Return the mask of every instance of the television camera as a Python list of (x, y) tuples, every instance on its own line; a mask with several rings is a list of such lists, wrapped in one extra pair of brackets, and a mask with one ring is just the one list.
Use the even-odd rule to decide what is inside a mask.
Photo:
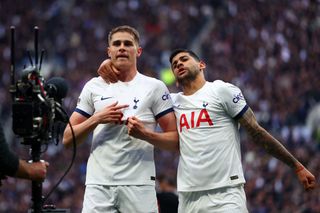
[[(44, 50), (41, 51), (40, 62), (38, 64), (38, 27), (34, 27), (35, 62), (33, 62), (30, 52), (28, 50), (28, 54), (31, 66), (25, 67), (22, 72), (21, 77), (22, 78), (15, 82), (15, 41), (14, 37), (15, 31), (15, 27), (11, 26), (11, 69), (10, 67), (11, 80), (10, 92), (12, 97), (12, 112), (13, 132), (23, 139), (22, 144), (31, 146), (31, 152), (32, 162), (40, 161), (41, 149), (42, 145), (47, 145), (49, 141), (53, 139), (54, 128), (56, 123), (60, 122), (64, 123), (68, 123), (68, 117), (61, 105), (62, 99), (67, 95), (68, 86), (65, 80), (59, 77), (54, 77), (46, 82), (40, 73)], [(43, 208), (44, 200), (42, 193), (42, 183), (40, 182), (32, 181), (32, 200), (33, 202), (32, 209), (28, 211), (33, 213), (48, 212), (69, 212), (69, 210), (55, 209), (50, 204), (49, 208)]]

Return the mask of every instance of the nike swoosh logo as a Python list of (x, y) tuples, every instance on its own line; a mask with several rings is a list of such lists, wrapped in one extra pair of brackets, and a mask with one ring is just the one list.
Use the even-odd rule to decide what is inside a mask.
[(109, 99), (114, 97), (103, 97), (102, 95), (101, 100), (101, 101), (104, 100)]

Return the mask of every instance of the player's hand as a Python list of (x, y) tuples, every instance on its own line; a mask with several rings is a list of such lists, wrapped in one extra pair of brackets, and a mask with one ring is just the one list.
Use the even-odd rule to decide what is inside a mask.
[(143, 123), (137, 118), (133, 116), (133, 117), (128, 118), (127, 129), (128, 127), (128, 134), (133, 137), (141, 139), (145, 139), (146, 137), (147, 132), (145, 127)]
[(299, 180), (302, 185), (303, 185), (304, 189), (308, 191), (314, 189), (316, 186), (316, 181), (314, 175), (303, 166), (301, 165), (300, 164), (296, 170), (296, 173)]
[(120, 73), (120, 71), (115, 68), (111, 62), (111, 60), (109, 59), (105, 59), (101, 64), (97, 72), (107, 83), (116, 83), (118, 81), (118, 77)]
[(94, 116), (98, 119), (98, 123), (102, 124), (109, 123), (119, 123), (121, 120), (123, 116), (123, 114), (122, 109), (126, 108), (130, 105), (125, 104), (123, 105), (118, 105), (118, 102), (116, 102), (106, 107), (102, 110), (94, 114)]

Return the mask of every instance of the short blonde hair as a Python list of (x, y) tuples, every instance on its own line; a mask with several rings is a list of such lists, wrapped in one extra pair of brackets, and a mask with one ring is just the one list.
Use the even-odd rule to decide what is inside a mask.
[(134, 28), (130, 26), (126, 25), (122, 25), (112, 29), (109, 33), (108, 36), (108, 44), (110, 45), (111, 40), (113, 35), (114, 34), (118, 32), (126, 32), (132, 35), (133, 36), (135, 41), (138, 45), (139, 47), (140, 37), (139, 32)]

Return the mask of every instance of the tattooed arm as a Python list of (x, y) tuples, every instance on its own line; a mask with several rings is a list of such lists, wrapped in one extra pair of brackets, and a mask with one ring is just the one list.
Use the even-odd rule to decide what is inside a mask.
[(256, 144), (262, 147), (271, 155), (285, 163), (289, 166), (294, 169), (297, 175), (299, 180), (306, 190), (315, 188), (315, 178), (296, 158), (276, 139), (257, 123), (256, 119), (252, 110), (249, 108), (239, 120), (238, 120), (241, 125), (247, 132), (251, 137)]

